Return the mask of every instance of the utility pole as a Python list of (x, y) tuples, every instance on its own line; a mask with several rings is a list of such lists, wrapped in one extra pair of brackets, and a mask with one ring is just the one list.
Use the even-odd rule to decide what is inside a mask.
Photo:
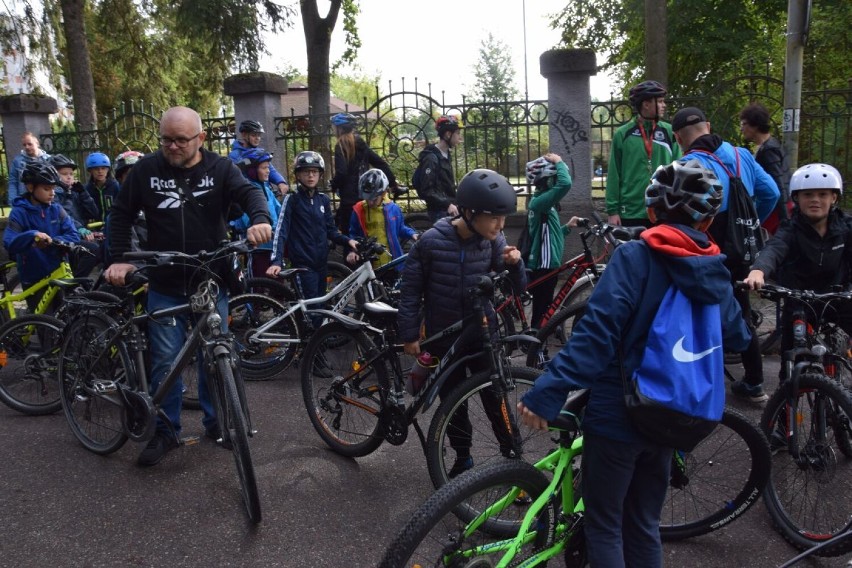
[(811, 0), (788, 0), (788, 16), (786, 40), (786, 56), (783, 101), (784, 109), (782, 126), (784, 152), (791, 172), (797, 168), (798, 158), (803, 60), (804, 47), (806, 42), (809, 23)]

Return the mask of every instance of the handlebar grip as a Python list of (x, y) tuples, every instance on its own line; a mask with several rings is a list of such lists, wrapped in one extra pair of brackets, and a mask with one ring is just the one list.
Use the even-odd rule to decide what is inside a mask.
[(130, 261), (143, 260), (148, 260), (156, 257), (157, 253), (152, 251), (130, 251), (122, 254), (121, 257), (122, 260)]

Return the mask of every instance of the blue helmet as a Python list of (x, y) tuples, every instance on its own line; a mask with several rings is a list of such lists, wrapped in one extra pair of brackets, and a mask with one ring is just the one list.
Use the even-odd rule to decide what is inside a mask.
[(349, 113), (338, 113), (331, 118), (331, 121), (334, 126), (346, 129), (352, 130), (357, 124), (357, 118), (353, 115)]
[(260, 181), (257, 174), (258, 166), (262, 163), (271, 161), (273, 155), (267, 152), (262, 148), (251, 148), (243, 153), (241, 159), (237, 164), (245, 177), (253, 181)]
[(111, 167), (111, 163), (109, 157), (103, 153), (99, 152), (93, 152), (87, 157), (85, 162), (85, 166), (87, 170), (97, 167)]

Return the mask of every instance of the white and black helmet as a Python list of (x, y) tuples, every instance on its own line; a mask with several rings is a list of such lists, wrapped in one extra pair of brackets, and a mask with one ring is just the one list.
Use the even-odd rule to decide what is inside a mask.
[(552, 163), (543, 156), (531, 161), (526, 164), (526, 177), (529, 183), (534, 186), (538, 186), (548, 178), (557, 175), (556, 164)]
[(652, 222), (669, 220), (673, 215), (684, 215), (696, 223), (715, 216), (721, 207), (723, 192), (721, 183), (712, 170), (705, 168), (699, 160), (692, 159), (685, 162), (674, 162), (668, 165), (658, 167), (645, 191), (645, 204)]
[(789, 191), (792, 196), (795, 192), (802, 191), (824, 189), (830, 189), (842, 196), (843, 192), (843, 183), (841, 174), (837, 169), (830, 165), (822, 163), (815, 163), (802, 166), (796, 170), (791, 177), (789, 185)]
[(369, 200), (382, 195), (387, 191), (389, 184), (388, 178), (381, 169), (370, 169), (360, 176), (358, 185), (360, 198), (362, 199)]

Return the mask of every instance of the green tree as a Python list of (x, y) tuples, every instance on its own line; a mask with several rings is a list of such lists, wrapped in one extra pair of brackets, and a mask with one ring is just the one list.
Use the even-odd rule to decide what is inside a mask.
[(509, 156), (517, 153), (518, 141), (515, 129), (499, 127), (516, 122), (519, 110), (513, 105), (506, 105), (505, 101), (516, 100), (520, 94), (515, 84), (515, 73), (511, 57), (511, 50), (506, 44), (489, 33), (481, 43), (479, 50), (479, 58), (474, 67), (475, 84), (470, 87), (467, 98), (471, 99), (472, 106), (468, 107), (467, 126), (465, 133), (464, 151), (477, 167), (488, 167), (508, 176), (513, 174), (509, 170)]

